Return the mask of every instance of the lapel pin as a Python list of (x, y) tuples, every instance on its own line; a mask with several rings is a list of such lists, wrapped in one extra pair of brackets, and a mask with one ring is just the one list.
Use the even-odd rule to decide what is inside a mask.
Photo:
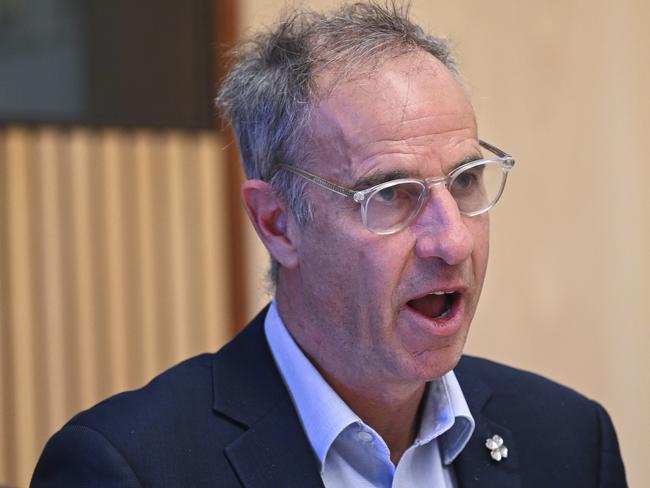
[(508, 457), (508, 448), (504, 445), (503, 440), (499, 435), (494, 435), (490, 438), (486, 439), (485, 446), (490, 450), (490, 454), (492, 459), (498, 462)]

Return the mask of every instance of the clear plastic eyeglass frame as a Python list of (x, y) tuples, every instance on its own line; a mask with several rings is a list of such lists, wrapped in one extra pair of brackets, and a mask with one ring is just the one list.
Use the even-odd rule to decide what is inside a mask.
[[(285, 170), (302, 177), (328, 190), (345, 197), (351, 198), (356, 202), (360, 204), (363, 224), (367, 229), (376, 234), (385, 235), (396, 233), (405, 228), (418, 215), (425, 203), (429, 199), (430, 187), (443, 184), (449, 189), (459, 176), (478, 166), (495, 164), (500, 167), (502, 175), (500, 186), (496, 191), (494, 196), (479, 208), (469, 211), (458, 208), (463, 215), (472, 216), (479, 215), (488, 211), (497, 203), (504, 189), (509, 171), (514, 167), (515, 161), (513, 157), (485, 141), (479, 140), (479, 145), (498, 157), (468, 162), (456, 168), (445, 176), (422, 179), (412, 178), (405, 178), (388, 181), (363, 190), (356, 190), (344, 187), (299, 168), (281, 163), (276, 166), (274, 173), (281, 170)], [(416, 184), (421, 186), (421, 192), (414, 207), (407, 217), (386, 229), (373, 228), (368, 222), (368, 204), (374, 195), (390, 187), (404, 183)]]

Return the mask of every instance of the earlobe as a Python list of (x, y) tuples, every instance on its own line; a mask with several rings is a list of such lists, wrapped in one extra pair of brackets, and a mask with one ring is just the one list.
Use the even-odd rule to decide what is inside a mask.
[(258, 235), (273, 258), (286, 268), (291, 268), (297, 266), (297, 254), (294, 240), (291, 235), (290, 228), (292, 220), (284, 203), (272, 190), (271, 186), (266, 182), (259, 180), (248, 180), (242, 185), (241, 192), (244, 207)]

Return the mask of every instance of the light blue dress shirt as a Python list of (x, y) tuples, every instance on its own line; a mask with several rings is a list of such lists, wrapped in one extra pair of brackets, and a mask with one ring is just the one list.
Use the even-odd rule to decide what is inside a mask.
[(433, 487), (456, 487), (456, 482), (451, 464), (465, 446), (474, 431), (474, 421), (453, 370), (428, 384), (419, 432), (414, 442), (404, 453), (396, 466), (391, 462), (389, 449), (381, 436), (358, 417), (328, 384), (293, 340), (279, 314), (274, 299), (265, 318), (265, 333), (274, 358), (295, 405), (307, 436), (320, 463), (320, 474), (326, 487)]

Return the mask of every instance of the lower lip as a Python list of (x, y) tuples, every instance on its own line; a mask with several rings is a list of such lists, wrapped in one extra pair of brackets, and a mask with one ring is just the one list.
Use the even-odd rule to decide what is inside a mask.
[(445, 316), (436, 318), (431, 318), (420, 313), (407, 305), (402, 308), (402, 312), (405, 312), (408, 318), (416, 323), (422, 328), (426, 329), (429, 334), (441, 337), (451, 336), (457, 333), (462, 328), (463, 316), (464, 295), (457, 295), (453, 301), (452, 306)]

